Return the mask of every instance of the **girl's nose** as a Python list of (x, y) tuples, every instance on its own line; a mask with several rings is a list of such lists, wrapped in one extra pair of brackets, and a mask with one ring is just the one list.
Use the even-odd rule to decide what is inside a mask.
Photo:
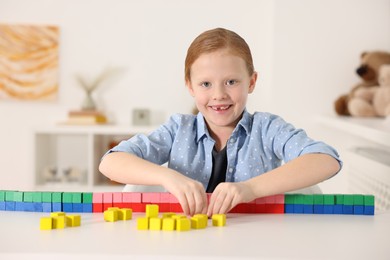
[(225, 86), (221, 85), (219, 85), (215, 87), (213, 93), (213, 99), (216, 100), (221, 100), (226, 98), (227, 96), (227, 95), (226, 91)]

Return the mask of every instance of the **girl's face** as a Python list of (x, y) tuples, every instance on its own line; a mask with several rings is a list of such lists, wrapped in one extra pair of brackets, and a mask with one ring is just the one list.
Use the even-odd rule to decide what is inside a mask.
[(222, 49), (214, 52), (201, 55), (191, 66), (191, 79), (186, 84), (191, 95), (195, 98), (195, 102), (198, 109), (204, 117), (211, 131), (215, 132), (219, 129), (227, 127), (233, 130), (240, 119), (246, 105), (248, 94), (253, 92), (258, 74), (249, 75), (246, 65), (243, 59), (237, 56), (230, 54), (227, 49)]

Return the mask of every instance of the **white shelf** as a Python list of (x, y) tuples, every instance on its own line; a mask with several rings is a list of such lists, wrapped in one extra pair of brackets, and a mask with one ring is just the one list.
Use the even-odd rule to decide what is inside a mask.
[(390, 118), (386, 119), (382, 118), (364, 118), (350, 117), (330, 116), (325, 117), (319, 117), (318, 121), (323, 124), (338, 130), (340, 130), (352, 135), (374, 142), (381, 145), (390, 146)]
[[(127, 139), (136, 134), (141, 133), (147, 134), (153, 131), (157, 127), (135, 127), (112, 125), (94, 125), (90, 126), (70, 125), (60, 125), (50, 127), (37, 129), (34, 131), (35, 155), (34, 163), (35, 181), (34, 185), (37, 190), (43, 190), (82, 191), (80, 190), (93, 191), (102, 191), (106, 190), (117, 191), (121, 190), (125, 186), (112, 184), (109, 180), (98, 171), (100, 160), (106, 151), (115, 143)], [(56, 173), (57, 181), (53, 181), (49, 178), (47, 173), (49, 169)], [(66, 172), (72, 172), (77, 173), (71, 182), (66, 180)]]

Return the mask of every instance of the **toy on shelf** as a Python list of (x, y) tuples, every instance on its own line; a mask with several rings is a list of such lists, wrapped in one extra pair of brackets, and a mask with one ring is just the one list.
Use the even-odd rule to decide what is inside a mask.
[(354, 103), (351, 104), (350, 101), (360, 96), (367, 90), (373, 87), (377, 88), (378, 84), (378, 80), (379, 70), (382, 65), (386, 64), (390, 64), (390, 53), (382, 51), (372, 51), (368, 52), (363, 52), (361, 55), (361, 59), (360, 64), (356, 71), (357, 75), (361, 78), (361, 82), (357, 83), (348, 93), (344, 94), (337, 99), (334, 103), (334, 107), (337, 114), (344, 116), (355, 116), (357, 112), (356, 113), (356, 109), (358, 109)]
[(354, 98), (349, 101), (349, 105), (351, 109), (351, 114), (355, 116), (364, 117), (385, 117), (390, 115), (390, 64), (388, 65), (382, 65), (379, 71), (378, 86), (366, 89), (361, 89), (357, 90)]

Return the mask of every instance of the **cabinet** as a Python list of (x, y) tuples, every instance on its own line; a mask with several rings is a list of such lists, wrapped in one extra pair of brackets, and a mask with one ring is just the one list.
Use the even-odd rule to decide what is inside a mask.
[(98, 168), (101, 158), (108, 149), (120, 141), (129, 138), (138, 133), (150, 133), (156, 127), (131, 127), (107, 125), (91, 126), (55, 126), (47, 128), (37, 129), (34, 132), (34, 183), (37, 190), (83, 191), (104, 191), (115, 190), (120, 191), (125, 186), (122, 184), (118, 184), (111, 181), (99, 172)]
[(343, 153), (342, 157), (348, 178), (348, 190), (352, 193), (361, 193), (374, 194), (376, 197), (376, 208), (379, 210), (390, 210), (390, 119), (376, 118), (332, 117), (322, 117), (318, 120), (330, 130), (330, 134), (337, 138), (337, 143)]

